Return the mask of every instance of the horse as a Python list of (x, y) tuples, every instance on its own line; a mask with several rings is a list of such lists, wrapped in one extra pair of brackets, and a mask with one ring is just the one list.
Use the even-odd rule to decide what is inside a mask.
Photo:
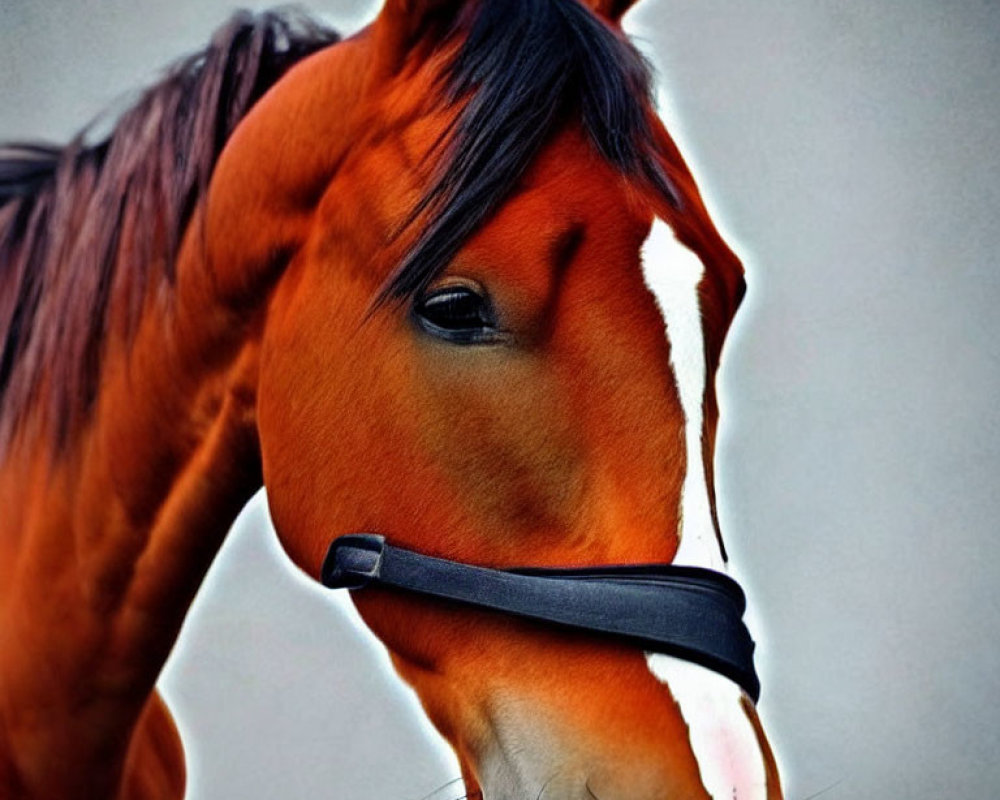
[[(690, 172), (652, 105), (649, 69), (620, 28), (631, 0), (386, 0), (372, 24), (346, 40), (298, 12), (239, 13), (199, 53), (177, 64), (93, 143), (85, 132), (66, 146), (11, 144), (0, 153), (0, 700), (0, 795), (17, 800), (180, 799), (186, 783), (182, 743), (155, 683), (200, 583), (238, 511), (262, 485), (281, 545), (298, 568), (318, 580), (330, 540), (344, 533), (373, 532), (394, 547), (483, 569), (576, 569), (655, 564), (723, 571), (726, 560), (715, 505), (713, 458), (719, 414), (714, 382), (725, 337), (745, 291), (743, 268), (712, 222)], [(358, 610), (459, 760), (468, 798), (780, 799), (776, 762), (747, 687), (698, 663), (611, 637), (382, 586), (353, 591)]]

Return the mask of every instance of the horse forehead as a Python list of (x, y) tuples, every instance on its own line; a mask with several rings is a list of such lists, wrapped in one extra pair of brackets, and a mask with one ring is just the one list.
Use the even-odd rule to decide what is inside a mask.
[[(596, 151), (578, 123), (570, 121), (545, 145), (510, 193), (465, 244), (456, 261), (456, 269), (480, 268), (503, 269), (509, 278), (542, 279), (538, 271), (556, 266), (561, 256), (572, 251), (573, 240), (586, 238), (603, 258), (601, 268), (604, 273), (614, 272), (619, 264), (635, 265), (639, 248), (654, 217), (648, 203), (624, 175), (605, 161)], [(449, 113), (433, 112), (411, 118), (393, 138), (381, 141), (370, 157), (377, 163), (365, 172), (384, 176), (385, 180), (368, 180), (364, 191), (393, 195), (375, 202), (404, 220), (419, 194), (415, 187), (425, 188), (444, 160), (451, 157), (446, 147), (436, 147), (451, 121)], [(397, 184), (402, 178), (410, 188), (404, 192), (387, 191), (394, 175)]]
[(628, 208), (614, 204), (614, 194), (609, 199), (610, 207), (602, 207), (599, 203), (583, 204), (567, 200), (563, 183), (558, 181), (535, 185), (513, 195), (461, 250), (450, 270), (480, 280), (501, 298), (505, 297), (528, 308), (541, 305), (552, 314), (560, 296), (570, 301), (561, 305), (561, 314), (594, 316), (598, 305), (619, 305), (624, 299), (645, 292), (639, 262), (640, 246), (649, 222)]
[(648, 231), (653, 215), (649, 205), (631, 181), (598, 154), (578, 124), (567, 124), (536, 156), (511, 194), (498, 209), (486, 227), (494, 229), (506, 228), (523, 242), (531, 238), (550, 248), (558, 245), (570, 229), (577, 229), (581, 235), (636, 252)]
[(644, 206), (644, 192), (634, 178), (630, 178), (603, 157), (583, 128), (581, 120), (568, 121), (542, 148), (527, 170), (520, 184), (528, 188), (546, 186), (561, 197), (561, 202), (581, 207), (589, 207), (597, 200), (614, 200), (613, 207), (635, 212)]

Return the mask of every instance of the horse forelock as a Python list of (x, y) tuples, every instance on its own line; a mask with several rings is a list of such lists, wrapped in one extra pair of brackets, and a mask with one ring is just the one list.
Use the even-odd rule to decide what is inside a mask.
[(444, 101), (460, 109), (441, 146), (444, 154), (431, 185), (410, 216), (410, 223), (420, 220), (422, 232), (383, 288), (378, 301), (399, 300), (419, 294), (446, 267), (466, 240), (501, 206), (547, 140), (569, 120), (578, 120), (597, 153), (626, 176), (644, 182), (674, 207), (681, 199), (663, 170), (650, 117), (652, 109), (650, 67), (622, 33), (609, 26), (576, 0), (495, 0), (470, 5), (469, 13), (460, 15), (444, 44), (458, 42), (441, 78)]
[(86, 129), (68, 147), (34, 144), (0, 146), (0, 451), (6, 447), (31, 406), (43, 402), (56, 448), (63, 445), (75, 423), (87, 417), (97, 393), (104, 340), (112, 304), (122, 303), (128, 333), (134, 329), (145, 292), (155, 282), (173, 285), (175, 255), (195, 207), (206, 191), (216, 160), (231, 133), (260, 96), (295, 63), (340, 38), (303, 14), (267, 12), (256, 16), (242, 11), (217, 31), (207, 48), (177, 63), (117, 121), (108, 137), (97, 144), (86, 144)]

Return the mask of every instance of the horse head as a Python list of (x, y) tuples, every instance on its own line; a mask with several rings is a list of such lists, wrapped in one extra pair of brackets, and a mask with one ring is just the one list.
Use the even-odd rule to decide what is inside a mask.
[[(682, 159), (650, 105), (646, 67), (618, 28), (622, 5), (551, 2), (472, 3), (389, 0), (374, 24), (354, 38), (301, 64), (253, 110), (224, 153), (210, 193), (206, 229), (222, 283), (245, 292), (246, 264), (266, 264), (275, 252), (291, 254), (271, 296), (261, 334), (257, 422), (270, 510), (282, 544), (297, 565), (316, 577), (330, 540), (340, 533), (368, 530), (421, 553), (492, 567), (675, 563), (721, 568), (725, 558), (714, 510), (712, 458), (717, 418), (713, 381), (724, 337), (744, 291), (741, 265), (714, 228)], [(357, 608), (460, 758), (469, 791), (489, 797), (774, 797), (778, 791), (772, 760), (751, 703), (724, 677), (641, 649), (402, 593), (373, 589), (355, 594)]]
[[(743, 269), (713, 225), (689, 171), (652, 106), (647, 66), (619, 28), (629, 0), (387, 0), (374, 24), (345, 41), (313, 28), (300, 35), (272, 15), (259, 24), (238, 18), (203, 55), (183, 63), (118, 122), (107, 142), (0, 152), (0, 424), (1, 576), (0, 649), (0, 795), (22, 798), (160, 798), (183, 793), (183, 765), (176, 734), (152, 689), (195, 592), (236, 513), (263, 482), (280, 542), (297, 567), (318, 580), (331, 539), (358, 532), (381, 535), (393, 547), (485, 568), (587, 568), (649, 564), (725, 569), (712, 468), (718, 413), (714, 382), (726, 334), (744, 293)], [(753, 703), (754, 685), (632, 641), (375, 585), (352, 593), (356, 606), (459, 759), (470, 798), (630, 800), (780, 798), (778, 775)]]

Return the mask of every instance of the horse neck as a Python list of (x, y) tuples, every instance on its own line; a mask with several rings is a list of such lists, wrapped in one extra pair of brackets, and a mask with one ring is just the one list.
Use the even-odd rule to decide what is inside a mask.
[(4, 789), (3, 751), (14, 752), (18, 763), (5, 765), (24, 783), (44, 783), (37, 796), (104, 796), (105, 785), (115, 785), (131, 731), (163, 665), (199, 585), (235, 516), (261, 483), (254, 417), (254, 397), (259, 309), (252, 303), (237, 309), (218, 302), (203, 254), (200, 216), (196, 214), (179, 257), (175, 289), (166, 297), (162, 287), (150, 289), (135, 334), (105, 341), (100, 388), (91, 414), (54, 457), (45, 435), (16, 437), (0, 471), (0, 594), (0, 746), (0, 791)]
[[(299, 64), (241, 120), (213, 168), (211, 182), (183, 237), (172, 287), (151, 279), (144, 291), (138, 323), (133, 324), (129, 302), (114, 303), (106, 325), (99, 390), (85, 424), (77, 425), (53, 462), (42, 409), (23, 423), (25, 432), (33, 425), (44, 435), (15, 435), (0, 468), (0, 669), (0, 796), (22, 796), (7, 787), (30, 772), (42, 788), (28, 796), (73, 798), (113, 796), (131, 736), (196, 591), (233, 520), (262, 482), (255, 412), (260, 340), (269, 299), (310, 230), (314, 205), (356, 137), (365, 110), (359, 102), (369, 83), (371, 37), (359, 36), (319, 52)], [(19, 763), (4, 762), (12, 752)]]

